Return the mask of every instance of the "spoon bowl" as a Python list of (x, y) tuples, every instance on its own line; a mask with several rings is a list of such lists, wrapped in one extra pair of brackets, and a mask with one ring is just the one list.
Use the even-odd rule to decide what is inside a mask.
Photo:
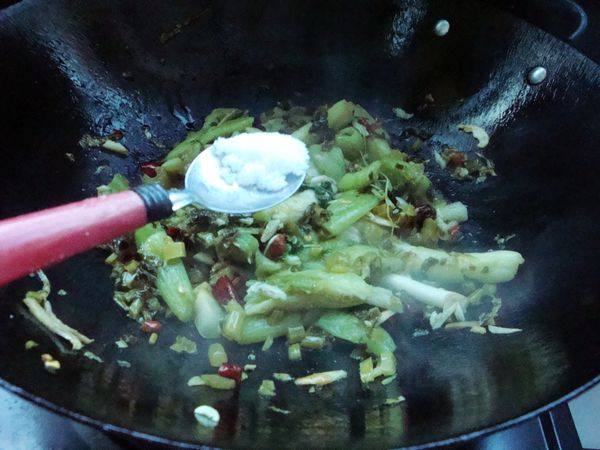
[[(293, 173), (287, 174), (285, 187), (276, 191), (263, 190), (255, 187), (249, 188), (235, 184), (229, 184), (215, 175), (220, 171), (220, 162), (214, 153), (214, 147), (210, 146), (199, 154), (190, 165), (185, 176), (185, 191), (180, 191), (172, 198), (174, 210), (188, 203), (194, 203), (204, 208), (219, 212), (231, 214), (246, 214), (270, 208), (282, 202), (294, 194), (302, 184), (306, 176), (306, 170), (299, 175)], [(276, 143), (281, 144), (283, 136), (292, 145), (298, 145), (299, 140), (289, 135), (278, 135)], [(273, 133), (263, 133), (262, 138), (268, 146), (268, 139), (273, 139)], [(285, 159), (285, 148), (281, 148), (281, 157)], [(177, 197), (187, 200), (178, 202)]]

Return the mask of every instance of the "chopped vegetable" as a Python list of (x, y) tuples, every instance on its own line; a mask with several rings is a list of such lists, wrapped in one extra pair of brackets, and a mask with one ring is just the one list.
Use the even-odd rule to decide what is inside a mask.
[(376, 161), (356, 172), (347, 173), (341, 178), (337, 184), (339, 191), (360, 190), (368, 186), (376, 180), (377, 180), (381, 163)]
[(148, 341), (150, 345), (155, 345), (158, 340), (159, 335), (155, 332), (153, 332), (149, 337)]
[(90, 351), (85, 351), (83, 355), (87, 358), (95, 361), (100, 363), (104, 362), (102, 361), (104, 360), (94, 353)]
[(404, 292), (417, 300), (429, 305), (441, 308), (453, 303), (458, 303), (464, 306), (467, 302), (467, 297), (461, 294), (434, 287), (427, 284), (416, 281), (406, 276), (391, 274), (381, 278), (381, 284), (396, 292)]
[(52, 355), (48, 354), (41, 354), (41, 359), (44, 365), (44, 368), (50, 372), (53, 373), (60, 369), (61, 365), (59, 361), (55, 359)]
[(393, 243), (394, 256), (385, 260), (384, 266), (390, 266), (417, 276), (424, 276), (430, 280), (442, 283), (461, 283), (467, 280), (473, 280), (485, 283), (497, 283), (509, 281), (515, 276), (519, 266), (525, 261), (518, 252), (503, 250), (480, 253), (459, 253), (414, 246), (398, 240)]
[(214, 374), (205, 374), (200, 377), (206, 386), (216, 389), (223, 390), (230, 390), (235, 388), (236, 384), (235, 380), (218, 375)]
[(406, 398), (403, 396), (401, 395), (396, 398), (390, 398), (386, 399), (384, 404), (387, 405), (396, 405), (405, 401), (406, 401)]
[(288, 328), (287, 336), (288, 340), (289, 343), (292, 344), (300, 342), (305, 338), (306, 332), (304, 328), (304, 326), (300, 325), (299, 326), (291, 327)]
[(170, 349), (178, 353), (182, 353), (183, 352), (192, 354), (197, 353), (197, 347), (196, 343), (183, 336), (178, 335), (175, 342), (170, 346)]
[(263, 380), (258, 390), (259, 395), (267, 397), (272, 397), (276, 395), (275, 386), (274, 382), (271, 380)]
[(29, 340), (25, 342), (25, 350), (29, 350), (38, 346), (39, 345), (36, 341), (32, 340)]
[(345, 100), (340, 100), (328, 109), (327, 114), (327, 121), (328, 127), (334, 130), (339, 130), (348, 125), (352, 120), (354, 116), (354, 112), (355, 106), (354, 104)]
[(113, 141), (109, 139), (107, 139), (101, 144), (104, 149), (105, 149), (118, 154), (120, 155), (127, 156), (128, 154), (128, 150), (125, 146), (118, 142)]
[(410, 119), (415, 115), (405, 111), (405, 110), (399, 107), (395, 107), (397, 108), (393, 108), (393, 111), (397, 118), (405, 120)]
[(523, 331), (521, 330), (523, 329), (515, 328), (508, 328), (491, 325), (489, 325), (488, 328), (489, 332), (495, 334), (511, 334), (519, 332)]
[(345, 162), (342, 150), (338, 147), (334, 147), (328, 150), (324, 150), (321, 145), (313, 145), (308, 148), (311, 162), (317, 170), (319, 174), (329, 177), (337, 182), (344, 176), (345, 168)]
[(287, 382), (292, 381), (295, 379), (286, 373), (273, 373), (273, 377), (274, 379), (282, 382)]
[(268, 351), (272, 346), (274, 341), (272, 335), (268, 335), (264, 341), (263, 345), (261, 349), (264, 352)]
[(228, 358), (225, 350), (221, 343), (214, 343), (209, 346), (208, 350), (208, 354), (209, 362), (212, 367), (219, 367), (223, 364), (228, 362)]
[(280, 414), (286, 415), (290, 414), (290, 411), (285, 409), (278, 408), (272, 405), (268, 407), (268, 409)]
[(317, 198), (313, 190), (306, 190), (296, 194), (273, 208), (258, 212), (253, 215), (254, 219), (260, 222), (268, 222), (274, 220), (276, 220), (282, 224), (291, 225), (295, 224), (300, 221), (310, 208), (313, 205), (317, 203)]
[(302, 359), (301, 349), (300, 344), (296, 343), (297, 344), (293, 344), (288, 347), (288, 359), (291, 361), (298, 361)]
[(206, 384), (202, 378), (201, 376), (193, 376), (188, 380), (187, 385), (191, 387), (198, 386), (202, 386), (206, 385)]
[(362, 217), (364, 216), (379, 203), (379, 199), (375, 196), (370, 194), (359, 194), (355, 191), (348, 191), (341, 194), (328, 204), (327, 210), (329, 217), (322, 225), (323, 229), (331, 236), (336, 236), (345, 231)]
[(394, 375), (383, 379), (381, 382), (382, 385), (387, 385), (391, 383), (396, 379), (396, 375)]
[(365, 137), (354, 127), (348, 127), (341, 130), (336, 134), (334, 142), (336, 146), (340, 148), (347, 159), (352, 160), (357, 160), (366, 152), (366, 144)]
[(52, 332), (70, 342), (74, 350), (79, 350), (85, 345), (94, 341), (65, 324), (53, 313), (51, 303), (46, 299), (50, 293), (50, 284), (46, 276), (42, 271), (38, 271), (38, 276), (43, 284), (42, 290), (27, 292), (23, 301), (33, 316), (45, 327)]
[(321, 316), (317, 322), (316, 325), (333, 336), (358, 344), (366, 344), (369, 351), (377, 355), (385, 351), (393, 352), (396, 347), (391, 337), (382, 327), (375, 327), (370, 329), (359, 319), (351, 314), (330, 312)]
[(245, 312), (250, 315), (268, 313), (275, 309), (290, 310), (317, 308), (346, 308), (366, 303), (395, 311), (402, 311), (402, 302), (386, 289), (369, 285), (360, 277), (352, 273), (340, 274), (329, 273), (315, 270), (307, 270), (296, 272), (280, 272), (268, 278), (266, 283), (257, 283), (251, 286), (245, 299), (246, 303)]
[(301, 347), (303, 347), (311, 349), (320, 349), (324, 347), (325, 343), (325, 338), (324, 338), (320, 336), (305, 336), (300, 343)]
[(296, 385), (314, 385), (321, 386), (329, 384), (338, 381), (347, 377), (347, 372), (343, 370), (338, 370), (334, 371), (324, 372), (311, 374), (304, 377), (298, 378), (294, 381)]
[(461, 124), (457, 126), (459, 130), (472, 134), (474, 138), (478, 141), (478, 148), (484, 148), (488, 145), (489, 141), (489, 136), (486, 131), (482, 128), (478, 126), (474, 125)]
[(365, 384), (373, 381), (375, 377), (374, 372), (374, 367), (373, 362), (371, 357), (370, 357), (360, 362), (359, 367), (359, 372), (361, 383)]
[(195, 308), (195, 314), (194, 323), (199, 334), (206, 339), (215, 339), (221, 336), (220, 321), (224, 318), (225, 314), (215, 298), (213, 297), (210, 285), (205, 282), (198, 286), (195, 290), (196, 295), (194, 304)]

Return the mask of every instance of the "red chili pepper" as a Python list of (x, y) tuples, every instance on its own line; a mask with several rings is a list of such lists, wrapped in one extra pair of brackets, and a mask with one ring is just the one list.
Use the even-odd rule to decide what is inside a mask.
[(156, 333), (160, 331), (162, 327), (162, 325), (159, 321), (153, 320), (148, 320), (143, 323), (141, 327), (141, 331), (148, 333)]
[(456, 224), (449, 229), (449, 232), (451, 239), (457, 239), (458, 235), (460, 231), (460, 225)]
[(124, 133), (120, 130), (114, 130), (108, 137), (108, 139), (115, 141), (118, 141), (122, 139), (124, 135)]
[(231, 300), (237, 300), (235, 290), (230, 279), (226, 276), (221, 276), (212, 287), (212, 291), (213, 295), (218, 302), (222, 304), (226, 304)]
[(240, 366), (234, 364), (228, 363), (222, 363), (218, 370), (218, 375), (227, 378), (232, 379), (239, 383), (241, 382), (242, 370)]
[(369, 120), (365, 118), (359, 118), (358, 121), (361, 124), (366, 128), (369, 133), (373, 133), (380, 128), (381, 128), (381, 126), (377, 121), (371, 122), (367, 121)]
[(141, 164), (140, 169), (143, 173), (149, 177), (153, 178), (157, 176), (157, 168), (160, 167), (160, 164), (155, 162), (149, 162)]
[(231, 284), (233, 288), (239, 303), (243, 303), (243, 300), (247, 292), (247, 288), (246, 283), (249, 278), (243, 275), (238, 275), (231, 280)]
[(454, 150), (456, 151), (452, 152), (450, 157), (448, 161), (448, 166), (452, 168), (463, 167), (467, 159), (466, 155), (464, 153)]
[(167, 227), (166, 230), (167, 235), (171, 237), (172, 239), (177, 241), (181, 241), (184, 239), (184, 235), (182, 230), (176, 227)]
[(270, 239), (266, 245), (264, 252), (265, 256), (270, 259), (276, 260), (282, 257), (285, 252), (286, 248), (286, 243), (287, 239), (285, 234), (276, 234)]

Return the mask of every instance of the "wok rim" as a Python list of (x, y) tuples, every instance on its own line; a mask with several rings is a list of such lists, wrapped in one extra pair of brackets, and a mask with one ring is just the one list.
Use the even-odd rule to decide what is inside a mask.
[[(154, 444), (164, 445), (188, 449), (200, 449), (212, 444), (199, 442), (195, 443), (175, 440), (149, 433), (137, 431), (124, 427), (115, 425), (74, 411), (33, 394), (22, 388), (0, 378), (0, 387), (32, 403), (58, 415), (92, 427), (97, 430), (124, 438), (135, 438)], [(496, 432), (502, 431), (530, 420), (556, 407), (581, 395), (596, 385), (600, 385), (600, 373), (588, 381), (564, 395), (540, 407), (513, 418), (484, 428), (435, 441), (410, 446), (396, 447), (402, 449), (419, 450), (458, 444), (487, 436)]]

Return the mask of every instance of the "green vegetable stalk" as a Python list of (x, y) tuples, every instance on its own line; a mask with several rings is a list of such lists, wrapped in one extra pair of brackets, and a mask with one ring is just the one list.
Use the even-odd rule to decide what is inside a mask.
[(427, 191), (431, 184), (429, 179), (425, 174), (423, 164), (405, 161), (405, 155), (398, 151), (393, 151), (391, 154), (381, 159), (381, 171), (392, 183), (396, 188), (405, 189), (412, 193), (417, 199), (425, 199)]
[(356, 172), (346, 173), (340, 180), (337, 185), (338, 189), (341, 191), (360, 190), (368, 186), (375, 181), (378, 177), (381, 165), (380, 161), (376, 161)]
[(389, 144), (385, 139), (373, 136), (369, 136), (366, 141), (367, 152), (370, 157), (372, 161), (379, 161), (384, 158), (392, 154), (392, 150)]
[(263, 279), (283, 269), (283, 264), (279, 262), (274, 261), (268, 258), (261, 252), (257, 251), (255, 254), (255, 274), (258, 279)]
[(368, 351), (376, 355), (380, 355), (385, 352), (392, 352), (396, 349), (396, 345), (390, 335), (381, 327), (368, 328), (363, 321), (351, 314), (340, 312), (329, 312), (322, 315), (316, 323), (317, 326), (335, 337), (357, 344), (366, 344)]
[(250, 264), (255, 259), (255, 254), (259, 248), (259, 242), (252, 234), (242, 229), (241, 229), (230, 236), (221, 240), (216, 247), (217, 254), (223, 259), (237, 262)]
[(365, 303), (399, 312), (402, 310), (402, 303), (389, 290), (368, 285), (360, 276), (350, 273), (339, 274), (323, 272), (316, 270), (306, 270), (297, 272), (280, 272), (266, 279), (266, 283), (258, 282), (251, 285), (245, 299), (246, 303), (245, 310), (248, 315), (268, 313), (275, 309), (279, 309), (291, 311), (318, 308), (334, 309), (350, 307)]
[(165, 302), (176, 317), (183, 322), (191, 320), (194, 315), (194, 299), (193, 290), (186, 270), (182, 262), (179, 260), (172, 262), (166, 262), (163, 266), (159, 267), (156, 281), (158, 290)]
[(226, 314), (213, 296), (210, 285), (204, 282), (195, 289), (195, 314), (194, 323), (200, 335), (207, 339), (217, 339), (220, 335), (220, 322)]
[(267, 222), (273, 220), (277, 220), (284, 224), (295, 224), (301, 219), (311, 206), (317, 203), (317, 199), (313, 190), (306, 190), (296, 194), (278, 205), (272, 208), (258, 212), (253, 215), (254, 219), (260, 222)]
[(321, 175), (324, 175), (329, 177), (336, 181), (336, 182), (341, 179), (345, 172), (345, 160), (342, 151), (339, 147), (334, 147), (326, 151), (322, 149), (321, 145), (313, 145), (308, 148), (311, 161)]
[(182, 158), (187, 156), (188, 162), (198, 154), (204, 146), (211, 143), (219, 137), (226, 137), (230, 136), (234, 133), (243, 131), (252, 126), (254, 121), (254, 117), (240, 117), (232, 120), (226, 120), (219, 124), (211, 127), (203, 127), (201, 130), (189, 133), (185, 140), (178, 144), (165, 158), (166, 161), (175, 158)]
[(370, 194), (359, 194), (355, 191), (346, 191), (340, 195), (328, 205), (327, 210), (329, 213), (329, 218), (322, 224), (322, 228), (331, 236), (335, 236), (340, 234), (347, 229), (373, 209), (379, 203), (379, 199), (375, 196)]
[(370, 246), (362, 245), (352, 245), (332, 252), (326, 257), (325, 264), (327, 271), (335, 273), (353, 273), (367, 279), (371, 273), (372, 266), (380, 267), (381, 263), (382, 250)]
[(310, 132), (313, 123), (309, 122), (304, 125), (292, 133), (292, 136), (300, 140), (309, 146), (317, 143), (318, 138), (315, 134)]
[(163, 299), (175, 316), (182, 321), (187, 321), (192, 319), (194, 315), (194, 295), (191, 282), (181, 259), (185, 254), (185, 246), (180, 242), (175, 242), (167, 235), (163, 229), (152, 224), (148, 224), (136, 231), (135, 236), (138, 251), (145, 259), (154, 264), (158, 264), (156, 285)]
[(398, 272), (406, 272), (414, 276), (424, 277), (432, 281), (443, 283), (461, 283), (467, 280), (472, 280), (492, 284), (510, 281), (516, 275), (518, 268), (524, 261), (523, 257), (517, 252), (504, 250), (479, 253), (459, 253), (421, 247), (411, 245), (396, 239), (393, 244), (393, 256), (382, 260), (383, 270)]
[(284, 336), (288, 333), (288, 328), (298, 327), (303, 325), (302, 316), (303, 315), (296, 313), (286, 315), (276, 323), (270, 324), (267, 316), (245, 316), (239, 335), (235, 336), (226, 336), (240, 344), (248, 344), (264, 342), (269, 337), (274, 338)]
[(358, 160), (365, 151), (366, 147), (365, 137), (357, 130), (353, 127), (346, 127), (337, 133), (334, 141), (335, 145), (341, 149), (345, 157), (350, 160)]
[(97, 188), (98, 195), (105, 195), (112, 194), (124, 191), (129, 189), (129, 183), (126, 177), (121, 174), (117, 173), (113, 177), (110, 182), (106, 185), (102, 185)]
[(340, 100), (328, 109), (327, 114), (327, 119), (328, 127), (336, 131), (341, 129), (351, 123), (351, 122), (354, 117), (354, 113), (355, 105), (352, 103), (345, 100)]

